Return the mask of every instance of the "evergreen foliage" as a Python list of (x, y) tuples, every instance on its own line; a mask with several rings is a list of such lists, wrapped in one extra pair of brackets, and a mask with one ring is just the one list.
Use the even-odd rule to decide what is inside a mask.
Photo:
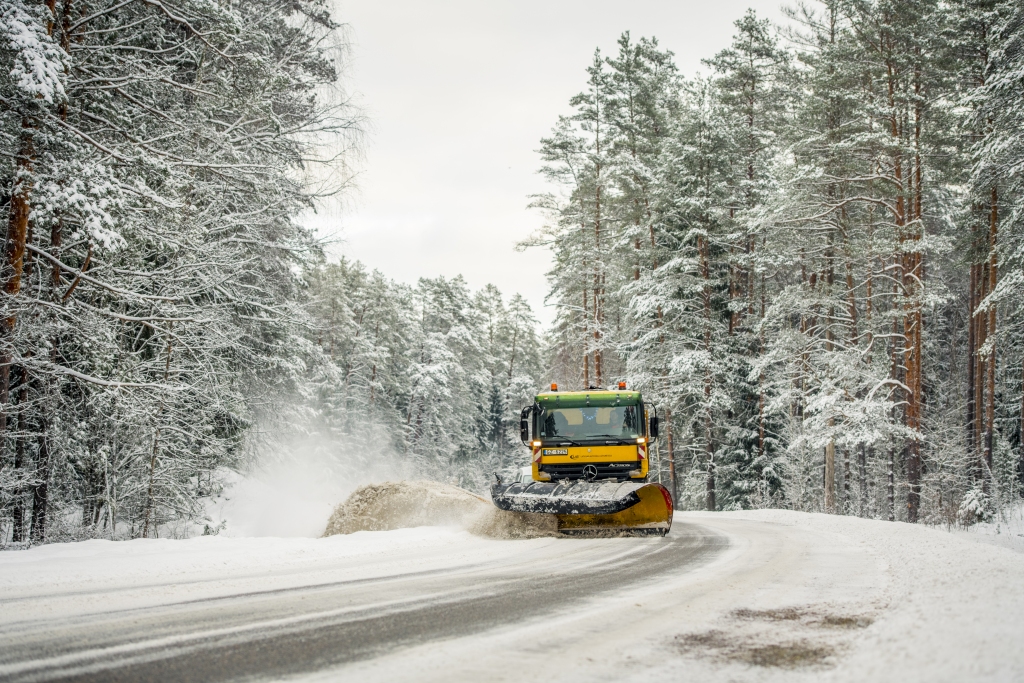
[[(1022, 456), (1021, 242), (1022, 16), (1019, 6), (998, 0), (923, 1), (823, 0), (791, 9), (788, 29), (779, 32), (749, 10), (737, 23), (732, 45), (705, 62), (711, 73), (685, 81), (676, 76), (670, 53), (657, 52), (658, 71), (673, 76), (650, 82), (658, 115), (626, 120), (610, 103), (632, 101), (637, 88), (627, 87), (647, 38), (635, 43), (624, 33), (616, 58), (595, 59), (587, 69), (588, 90), (570, 101), (578, 110), (541, 143), (545, 173), (565, 191), (538, 201), (551, 215), (547, 231), (528, 243), (549, 245), (557, 256), (550, 297), (562, 305), (554, 347), (548, 353), (549, 373), (578, 384), (600, 362), (606, 380), (624, 378), (657, 402), (665, 419), (659, 476), (675, 488), (680, 506), (725, 509), (771, 505), (896, 519), (960, 522), (982, 519), (1021, 491)], [(606, 102), (602, 130), (607, 152), (597, 153), (598, 92)], [(615, 154), (617, 140), (642, 140), (640, 156)], [(638, 225), (648, 229), (651, 242), (640, 245)]]
[(482, 491), (491, 473), (519, 465), (518, 414), (544, 379), (570, 388), (628, 382), (658, 407), (664, 426), (654, 454), (655, 476), (672, 487), (681, 507), (723, 509), (775, 506), (903, 520), (969, 524), (990, 518), (1022, 491), (1024, 448), (1024, 10), (1009, 0), (819, 0), (790, 10), (791, 25), (781, 33), (750, 11), (738, 20), (732, 45), (706, 61), (707, 74), (684, 79), (656, 40), (622, 34), (613, 57), (595, 53), (571, 110), (541, 142), (542, 172), (557, 190), (533, 201), (550, 219), (525, 245), (552, 249), (551, 299), (558, 311), (545, 348), (529, 305), (489, 287), (473, 293), (460, 277), (402, 285), (347, 260), (329, 264), (296, 217), (328, 193), (342, 191), (362, 121), (339, 87), (337, 29), (324, 1), (0, 2), (0, 138), (4, 147), (0, 183), (8, 226), (0, 268), (0, 543), (154, 535), (169, 524), (202, 524), (204, 499), (220, 490), (223, 475), (290, 441), (346, 445), (344, 466), (359, 467), (393, 453), (415, 473)]
[(427, 281), (407, 288), (349, 262), (326, 265), (314, 237), (295, 220), (323, 195), (345, 190), (347, 162), (362, 124), (339, 84), (337, 67), (344, 52), (326, 0), (250, 1), (97, 2), (0, 0), (0, 134), (4, 150), (0, 181), (8, 224), (0, 275), (4, 289), (0, 322), (0, 545), (88, 537), (150, 537), (169, 525), (203, 524), (205, 498), (219, 491), (225, 471), (247, 467), (257, 452), (268, 452), (284, 438), (366, 443), (405, 455), (424, 476), (443, 477), (480, 489), (488, 472), (508, 466), (513, 440), (511, 421), (540, 377), (535, 319), (521, 297), (506, 302), (493, 287), (472, 295), (460, 279)]

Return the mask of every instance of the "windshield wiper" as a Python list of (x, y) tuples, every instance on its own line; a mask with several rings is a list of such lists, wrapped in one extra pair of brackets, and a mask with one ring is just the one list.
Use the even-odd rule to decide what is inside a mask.
[[(557, 437), (560, 445), (571, 445), (575, 446), (596, 445), (628, 445), (635, 442), (635, 438), (623, 437), (598, 436), (590, 438), (584, 443), (565, 437)], [(551, 447), (547, 445), (543, 447)]]

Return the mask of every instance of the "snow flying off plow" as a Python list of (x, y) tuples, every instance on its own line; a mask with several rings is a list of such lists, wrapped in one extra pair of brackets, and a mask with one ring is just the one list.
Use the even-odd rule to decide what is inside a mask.
[(553, 383), (550, 392), (538, 393), (533, 404), (522, 410), (520, 427), (522, 441), (531, 449), (532, 463), (514, 482), (503, 482), (499, 477), (491, 489), (492, 501), (501, 510), (557, 515), (559, 532), (570, 534), (609, 533), (666, 535), (671, 527), (673, 508), (670, 494), (662, 485), (647, 482), (649, 467), (648, 447), (658, 434), (658, 418), (649, 416), (639, 392), (627, 391), (621, 382), (616, 390), (593, 389), (575, 392), (560, 392)]

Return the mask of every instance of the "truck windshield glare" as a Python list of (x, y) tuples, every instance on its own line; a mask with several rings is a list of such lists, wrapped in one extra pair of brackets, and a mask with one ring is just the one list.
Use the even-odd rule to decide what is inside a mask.
[(641, 435), (640, 428), (640, 406), (565, 408), (543, 410), (540, 416), (540, 437), (549, 439), (562, 437), (573, 440), (608, 439), (634, 439)]

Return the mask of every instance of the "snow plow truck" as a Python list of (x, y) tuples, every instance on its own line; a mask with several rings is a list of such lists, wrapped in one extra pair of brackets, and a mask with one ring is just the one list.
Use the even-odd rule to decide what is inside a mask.
[(520, 437), (530, 451), (532, 465), (513, 481), (504, 481), (497, 475), (491, 490), (492, 501), (500, 509), (519, 512), (553, 514), (557, 516), (559, 532), (568, 534), (666, 535), (671, 528), (674, 501), (667, 489), (658, 483), (648, 482), (650, 467), (650, 448), (658, 435), (658, 417), (650, 415), (639, 391), (627, 391), (625, 383), (619, 383), (617, 388), (559, 392), (557, 384), (552, 384), (550, 390), (536, 395), (534, 402), (521, 411)]

